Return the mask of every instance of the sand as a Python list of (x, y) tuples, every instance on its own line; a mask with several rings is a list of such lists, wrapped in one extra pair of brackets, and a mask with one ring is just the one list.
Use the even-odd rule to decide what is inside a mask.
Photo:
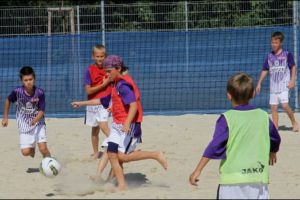
[[(124, 192), (116, 192), (113, 184), (95, 183), (88, 178), (95, 173), (98, 161), (92, 160), (90, 156), (92, 151), (90, 139), (90, 128), (84, 125), (82, 118), (61, 119), (51, 118), (47, 119), (48, 146), (53, 156), (61, 162), (63, 168), (60, 174), (54, 178), (46, 178), (36, 171), (42, 158), (38, 151), (34, 159), (22, 156), (19, 147), (19, 137), (15, 120), (11, 119), (7, 128), (0, 128), (1, 143), (0, 150), (1, 159), (0, 182), (0, 198), (91, 198), (172, 198), (215, 198), (218, 184), (218, 169), (219, 161), (211, 161), (201, 174), (198, 188), (188, 184), (188, 178), (201, 157), (203, 151), (212, 137), (216, 120), (219, 115), (188, 115), (176, 116), (145, 116), (143, 126), (143, 143), (138, 147), (144, 150), (163, 150), (168, 160), (169, 169), (165, 171), (156, 161), (151, 160), (132, 162), (125, 165), (125, 175), (130, 189)], [(280, 129), (282, 141), (277, 164), (270, 169), (270, 198), (300, 198), (300, 162), (299, 158), (300, 150), (300, 134), (291, 132), (289, 120), (285, 114), (280, 114), (280, 125), (286, 125)], [(32, 173), (26, 173), (28, 168), (33, 168)], [(296, 113), (296, 118), (300, 121), (300, 114)], [(101, 134), (101, 142), (105, 136)], [(109, 165), (104, 174), (108, 173)]]

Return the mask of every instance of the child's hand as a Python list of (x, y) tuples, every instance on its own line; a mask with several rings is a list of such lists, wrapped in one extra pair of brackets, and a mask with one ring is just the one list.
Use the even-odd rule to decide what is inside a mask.
[(109, 77), (104, 77), (103, 79), (103, 83), (106, 85), (108, 85), (111, 81)]
[(3, 118), (2, 121), (2, 125), (3, 127), (7, 127), (8, 125), (8, 118)]
[(197, 182), (199, 181), (198, 176), (199, 178), (200, 172), (197, 172), (195, 171), (190, 175), (189, 180), (190, 184), (196, 186), (198, 186)]
[(130, 129), (130, 124), (125, 122), (121, 130), (126, 133), (129, 133)]
[(108, 112), (112, 112), (112, 107), (110, 107), (108, 108), (107, 109)]
[(295, 86), (295, 81), (293, 81), (291, 80), (288, 85), (289, 90), (290, 89), (293, 89)]
[(80, 103), (75, 101), (76, 102), (72, 102), (71, 104), (73, 108), (77, 108), (81, 107)]
[(255, 91), (256, 91), (256, 94), (259, 94), (261, 91), (261, 84), (258, 84)]
[(271, 152), (270, 154), (269, 163), (270, 165), (274, 165), (277, 161), (277, 158), (276, 153)]
[(32, 120), (31, 124), (29, 125), (34, 126), (38, 123), (36, 120)]

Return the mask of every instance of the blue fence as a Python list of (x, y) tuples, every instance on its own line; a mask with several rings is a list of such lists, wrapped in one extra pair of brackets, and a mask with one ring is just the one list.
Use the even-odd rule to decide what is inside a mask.
[[(122, 56), (131, 74), (138, 84), (142, 94), (142, 101), (145, 112), (158, 113), (165, 113), (169, 112), (180, 113), (196, 112), (207, 113), (217, 113), (230, 108), (230, 103), (226, 99), (226, 84), (229, 77), (236, 72), (244, 71), (252, 75), (257, 81), (265, 58), (270, 49), (270, 36), (273, 31), (282, 31), (286, 37), (284, 48), (293, 52), (293, 28), (289, 27), (255, 28), (231, 29), (213, 29), (185, 32), (106, 32), (106, 44), (109, 54), (117, 54)], [(102, 33), (91, 33), (90, 34), (50, 36), (43, 36), (0, 38), (0, 83), (1, 87), (0, 110), (2, 114), (5, 98), (13, 88), (21, 84), (18, 77), (18, 72), (21, 66), (28, 65), (34, 67), (37, 77), (37, 86), (42, 87), (46, 93), (46, 108), (47, 116), (66, 116), (75, 117), (84, 115), (84, 109), (73, 110), (69, 103), (74, 100), (82, 100), (86, 98), (83, 79), (85, 69), (91, 62), (91, 49), (94, 44), (101, 43)], [(268, 92), (269, 84), (268, 79), (264, 82), (262, 93), (253, 100), (255, 104), (263, 108), (268, 109)], [(294, 107), (295, 103), (294, 90), (291, 94), (290, 105)], [(13, 115), (14, 109), (10, 109)]]

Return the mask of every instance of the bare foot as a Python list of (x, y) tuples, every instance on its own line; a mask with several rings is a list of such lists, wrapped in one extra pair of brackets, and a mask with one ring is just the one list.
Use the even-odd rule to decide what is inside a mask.
[(127, 186), (125, 185), (122, 186), (120, 185), (117, 187), (118, 191), (126, 191), (127, 190)]
[(162, 166), (166, 171), (167, 169), (167, 161), (166, 157), (165, 157), (163, 152), (159, 151), (161, 152), (158, 152), (158, 161)]
[(97, 152), (90, 155), (92, 156), (94, 160), (99, 159), (103, 156), (103, 152), (99, 151), (100, 152)]
[(298, 132), (299, 130), (299, 126), (297, 122), (296, 121), (293, 125), (293, 132)]
[(95, 175), (93, 176), (88, 177), (91, 179), (89, 180), (91, 180), (98, 183), (104, 183), (104, 180), (100, 177), (102, 176)]

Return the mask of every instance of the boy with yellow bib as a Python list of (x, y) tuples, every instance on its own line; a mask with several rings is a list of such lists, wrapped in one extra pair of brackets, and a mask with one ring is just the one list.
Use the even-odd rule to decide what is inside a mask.
[(276, 153), (279, 149), (281, 139), (278, 133), (277, 129), (269, 118), (268, 113), (254, 106), (249, 104), (250, 99), (254, 96), (254, 88), (253, 79), (248, 75), (244, 73), (238, 73), (230, 78), (227, 84), (227, 97), (232, 103), (233, 109), (222, 114), (217, 121), (214, 136), (212, 140), (206, 149), (199, 163), (193, 173), (190, 175), (189, 180), (192, 185), (197, 185), (198, 179), (203, 169), (210, 159), (221, 159), (219, 171), (220, 173), (220, 179), (217, 197), (220, 199), (265, 199), (269, 198), (268, 184), (269, 182), (269, 164), (273, 165), (277, 160)]

